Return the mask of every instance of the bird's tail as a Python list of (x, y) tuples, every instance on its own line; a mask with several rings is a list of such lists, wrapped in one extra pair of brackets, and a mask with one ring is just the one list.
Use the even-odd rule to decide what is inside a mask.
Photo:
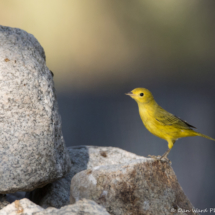
[(199, 136), (209, 139), (215, 141), (215, 139), (203, 134), (196, 132), (196, 135)]

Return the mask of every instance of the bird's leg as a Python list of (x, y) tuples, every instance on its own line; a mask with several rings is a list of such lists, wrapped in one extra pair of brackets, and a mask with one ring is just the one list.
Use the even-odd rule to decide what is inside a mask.
[(171, 163), (167, 157), (167, 156), (172, 148), (176, 140), (168, 140), (168, 148), (169, 148), (162, 156), (158, 156), (148, 155), (149, 157), (154, 159), (157, 160), (167, 160)]
[(159, 160), (162, 160), (160, 159), (164, 158), (168, 159), (167, 156), (169, 153), (171, 149), (168, 149), (161, 157)]
[(167, 156), (172, 148), (176, 140), (168, 140), (168, 147), (169, 149), (161, 156), (160, 160), (164, 158), (167, 159), (168, 159)]

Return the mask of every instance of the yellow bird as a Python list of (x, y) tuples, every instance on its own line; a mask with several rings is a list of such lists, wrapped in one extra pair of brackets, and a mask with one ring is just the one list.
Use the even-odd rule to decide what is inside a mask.
[(215, 141), (215, 139), (195, 131), (191, 128), (195, 128), (195, 127), (177, 117), (170, 113), (165, 110), (157, 104), (151, 92), (144, 88), (137, 88), (126, 94), (133, 98), (137, 102), (139, 109), (139, 113), (143, 123), (148, 130), (154, 135), (166, 140), (168, 143), (168, 150), (162, 155), (160, 159), (167, 157), (176, 140), (179, 138), (191, 136), (199, 136), (210, 139)]

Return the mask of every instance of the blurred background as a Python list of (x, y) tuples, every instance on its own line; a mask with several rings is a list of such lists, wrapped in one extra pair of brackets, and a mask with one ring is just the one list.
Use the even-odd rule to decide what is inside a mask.
[[(34, 35), (46, 51), (47, 65), (54, 74), (54, 78), (59, 104), (59, 110), (62, 117), (64, 136), (67, 146), (82, 145), (115, 146), (143, 156), (163, 154), (167, 149), (167, 142), (154, 136), (146, 130), (140, 119), (136, 102), (124, 94), (137, 87), (144, 87), (150, 89), (156, 100), (163, 108), (187, 121), (198, 128), (197, 131), (215, 138), (215, 81), (215, 0), (182, 0), (178, 1), (168, 0), (137, 0), (133, 1), (127, 0), (120, 1), (110, 0), (66, 0), (62, 1), (52, 0), (41, 1), (11, 0), (4, 1), (0, 0), (0, 25), (20, 28)], [(177, 141), (169, 156), (178, 179), (184, 191), (195, 207), (200, 209), (215, 208), (215, 142), (199, 137), (189, 137)]]

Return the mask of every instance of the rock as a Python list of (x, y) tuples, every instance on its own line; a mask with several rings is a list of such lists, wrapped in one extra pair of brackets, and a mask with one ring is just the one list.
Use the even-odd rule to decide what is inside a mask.
[(35, 213), (33, 212), (36, 212), (44, 210), (43, 208), (33, 203), (27, 199), (23, 199), (21, 200), (17, 200), (11, 204), (8, 205), (1, 210), (0, 211), (0, 215), (31, 215)]
[(61, 120), (58, 112), (58, 108), (52, 76), (49, 70), (46, 66), (45, 58), (45, 54), (43, 49), (33, 35), (29, 34), (22, 30), (18, 29), (0, 26), (0, 125), (0, 133), (1, 137), (0, 142), (0, 193), (2, 194), (20, 191), (30, 191), (43, 186), (56, 180), (63, 177), (69, 170), (71, 166), (70, 160), (65, 146), (61, 129)]
[(59, 208), (68, 204), (69, 203), (70, 189), (71, 180), (74, 175), (79, 172), (91, 168), (102, 165), (108, 165), (124, 163), (128, 162), (134, 159), (145, 158), (134, 154), (118, 148), (112, 147), (83, 146), (75, 146), (73, 147), (68, 147), (68, 151), (71, 159), (72, 166), (69, 173), (63, 178), (56, 181), (51, 184), (49, 184), (42, 188), (39, 188), (27, 194), (26, 197), (35, 203), (45, 208), (50, 207), (54, 207)]
[(181, 209), (188, 211), (185, 214), (194, 214), (192, 211), (192, 205), (187, 198), (184, 193), (178, 182), (174, 172), (169, 163), (166, 162), (156, 161), (150, 158), (146, 158), (144, 159), (134, 160), (127, 163), (103, 166), (98, 166), (78, 173), (73, 177), (71, 182), (70, 203), (74, 204), (75, 202), (84, 198), (90, 199), (103, 206), (110, 214), (121, 215), (144, 214), (164, 214), (168, 215), (173, 214), (182, 214)]
[(46, 210), (39, 206), (33, 203), (29, 200), (25, 198), (21, 200), (17, 200), (11, 204), (8, 205), (1, 210), (0, 211), (0, 215), (18, 215), (16, 214), (23, 215), (49, 215), (47, 214), (54, 215), (65, 215), (63, 214), (80, 215), (109, 215), (105, 208), (104, 208), (93, 201), (84, 199), (79, 201), (75, 204), (66, 206), (61, 208), (62, 209), (51, 208), (47, 208)]
[(95, 201), (90, 200), (82, 199), (75, 204), (66, 206), (61, 208), (62, 209), (49, 208), (45, 210), (40, 212), (34, 213), (34, 215), (62, 215), (66, 214), (73, 215), (109, 215), (109, 214), (105, 209), (94, 202)]
[(61, 209), (52, 208), (48, 208), (45, 210), (41, 207), (33, 203), (29, 200), (25, 198), (21, 200), (17, 200), (11, 204), (8, 205), (1, 210), (0, 211), (0, 215), (18, 215), (16, 214), (23, 215), (49, 215), (47, 214), (54, 215), (62, 215), (67, 214), (76, 215), (80, 214), (81, 215), (109, 215), (109, 214), (106, 210), (106, 209), (100, 206), (92, 200), (88, 200), (84, 199), (79, 201), (75, 204), (66, 206), (61, 208)]

